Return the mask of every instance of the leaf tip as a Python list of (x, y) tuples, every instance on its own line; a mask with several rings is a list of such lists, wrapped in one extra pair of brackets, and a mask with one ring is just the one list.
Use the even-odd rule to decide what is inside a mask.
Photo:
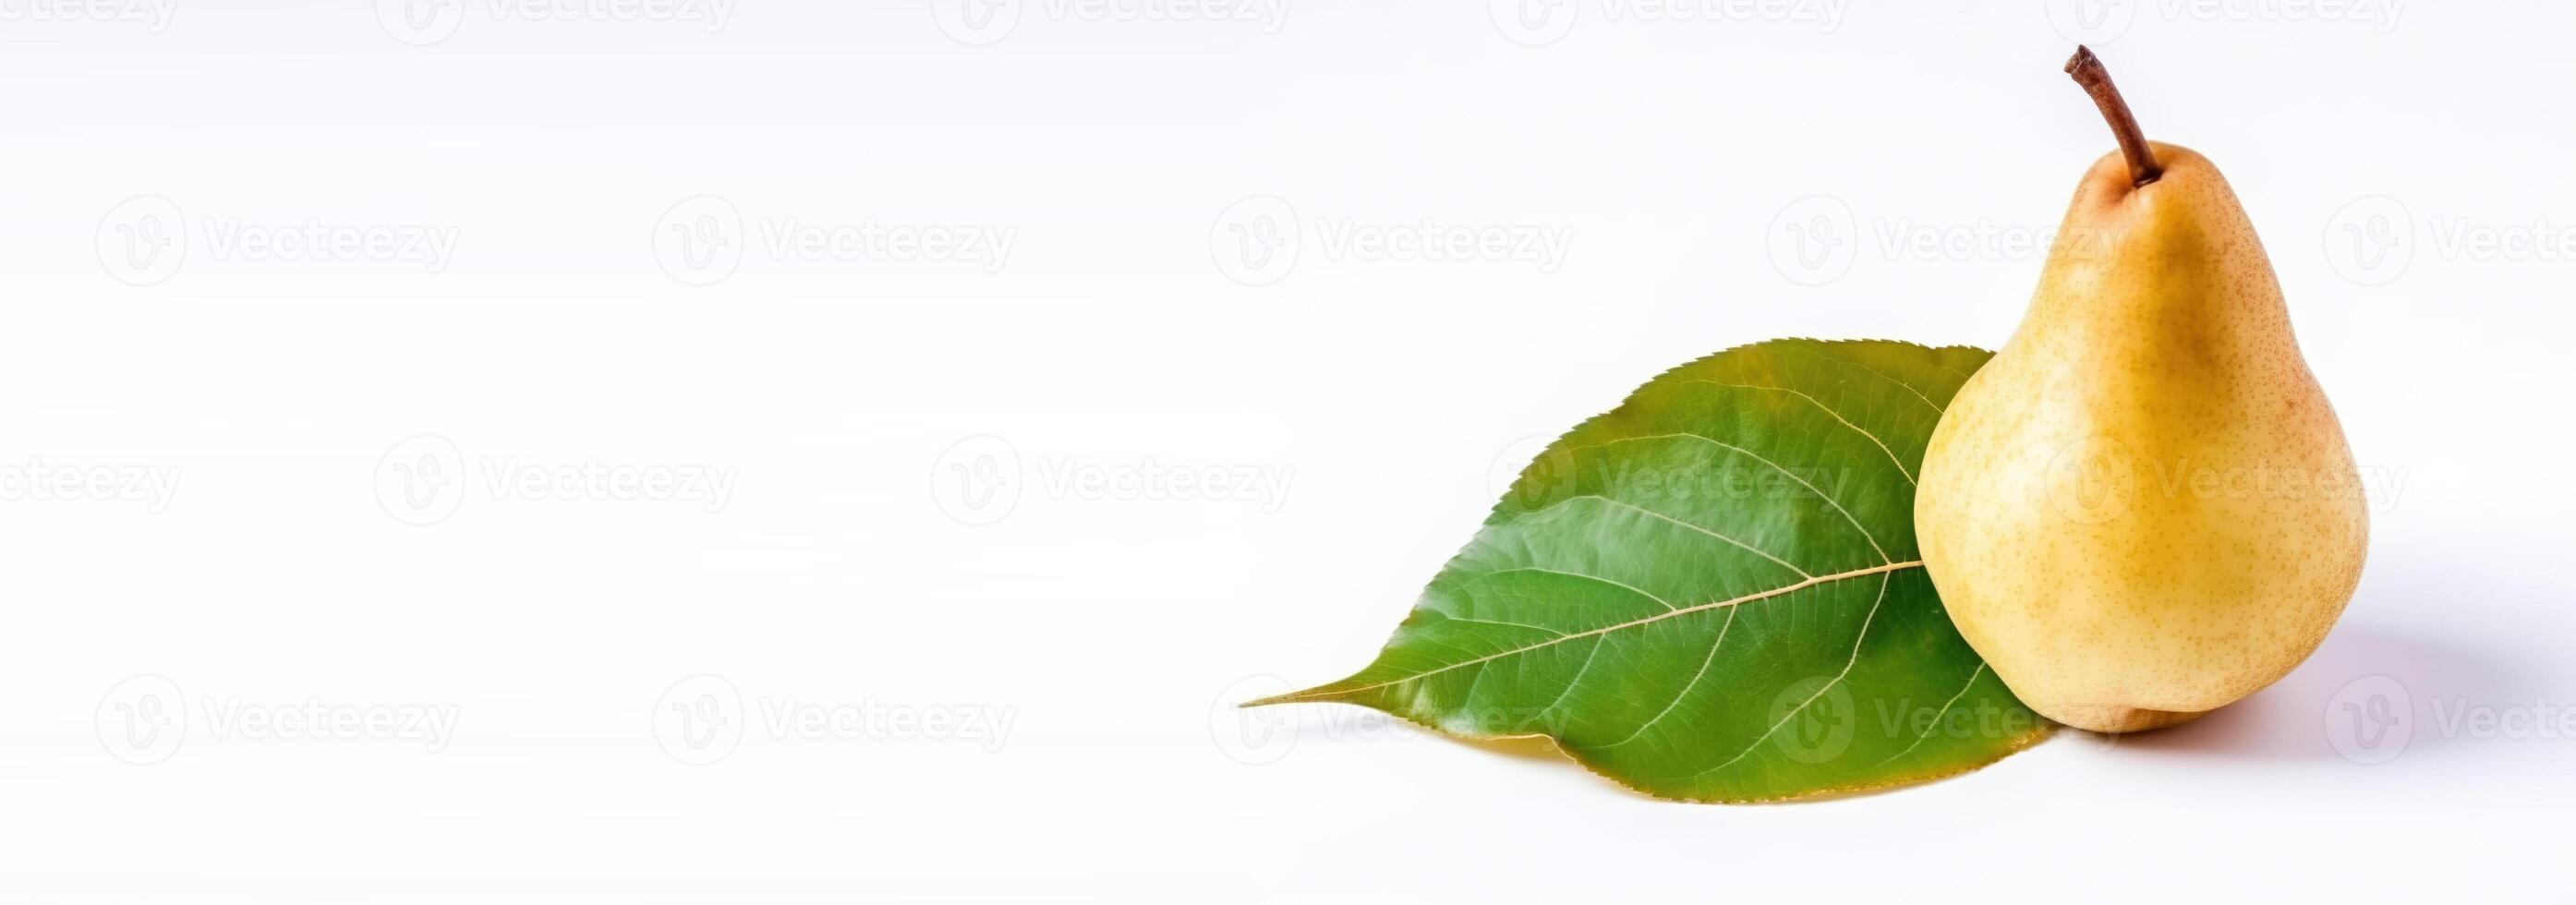
[(1316, 693), (1321, 689), (1311, 688), (1307, 689), (1266, 696), (1241, 702), (1234, 706), (1238, 709), (1243, 709), (1282, 704), (1307, 702), (1330, 699)]

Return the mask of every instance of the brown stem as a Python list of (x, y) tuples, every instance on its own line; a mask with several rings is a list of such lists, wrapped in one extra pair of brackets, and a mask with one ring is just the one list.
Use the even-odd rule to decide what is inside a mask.
[(2066, 64), (2065, 70), (2092, 98), (2112, 129), (2133, 177), (2133, 187), (2141, 187), (2156, 181), (2161, 175), (2161, 167), (2154, 158), (2140, 127), (2100, 60), (2086, 47), (2079, 45), (2077, 52)]

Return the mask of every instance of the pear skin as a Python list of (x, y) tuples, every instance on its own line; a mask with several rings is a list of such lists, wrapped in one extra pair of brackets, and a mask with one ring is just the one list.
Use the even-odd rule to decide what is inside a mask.
[(1960, 632), (2023, 701), (2052, 720), (2102, 733), (2144, 730), (2183, 722), (2249, 695), (2286, 675), (2319, 645), (2357, 587), (2366, 549), (2368, 506), (2336, 414), (2299, 352), (2276, 278), (2250, 221), (2220, 172), (2199, 153), (2122, 132), (2123, 104), (2113, 123), (2125, 148), (2094, 163), (2077, 188), (2023, 322), (2001, 351), (1960, 389), (1929, 441), (1921, 472), (1915, 519), (1923, 560)]

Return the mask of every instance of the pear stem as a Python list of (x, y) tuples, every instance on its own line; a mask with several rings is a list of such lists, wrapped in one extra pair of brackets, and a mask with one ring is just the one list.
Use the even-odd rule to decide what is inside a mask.
[(2100, 60), (2087, 47), (2080, 45), (2077, 52), (2065, 65), (2065, 70), (2089, 94), (2112, 129), (2131, 172), (2134, 187), (2144, 187), (2161, 177), (2161, 167), (2154, 158), (2138, 123)]

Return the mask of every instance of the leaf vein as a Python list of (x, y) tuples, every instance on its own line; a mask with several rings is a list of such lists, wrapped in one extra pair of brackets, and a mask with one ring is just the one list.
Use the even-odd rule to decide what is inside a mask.
[(1958, 692), (1951, 697), (1934, 715), (1926, 731), (1905, 748), (1872, 765), (1873, 769), (1898, 759), (1918, 747), (1923, 742), (1939, 731), (1940, 720), (1973, 686), (1978, 677), (1985, 671), (1987, 665), (1981, 658), (1976, 667)]
[(1885, 600), (1885, 593), (1892, 580), (1891, 576), (1883, 578), (1880, 591), (1855, 638), (1850, 656), (1842, 670), (1829, 681), (1819, 686), (1810, 697), (1788, 712), (1734, 756), (1715, 766), (1691, 775), (1688, 779), (1695, 779), (1731, 766), (1741, 760), (1845, 678), (1858, 661), (1860, 652), (1876, 613)]
[[(1814, 577), (1812, 573), (1777, 556), (1718, 532), (1672, 516), (1600, 494), (1584, 494), (1570, 499), (1591, 498), (1622, 507), (1704, 533), (1767, 559), (1796, 572), (1803, 577)], [(1549, 506), (1557, 505), (1566, 501), (1559, 501)]]
[(1364, 685), (1336, 689), (1329, 686), (1263, 699), (1256, 703), (1287, 703), (1346, 695), (1421, 679), (1447, 671), (1487, 662), (1558, 644), (1571, 639), (1592, 636), (1650, 624), (1690, 613), (1731, 606), (1782, 595), (1817, 584), (1920, 567), (1921, 560), (1891, 563), (1807, 579), (1787, 586), (1728, 599), (1711, 602), (1602, 627), (1442, 666), (1437, 668)]
[(1725, 622), (1705, 657), (1702, 666), (1663, 709), (1642, 724), (1628, 736), (1616, 742), (1592, 750), (1603, 750), (1624, 745), (1640, 736), (1676, 708), (1706, 675), (1731, 628), (1737, 611), (1730, 608)]
[(1806, 393), (1787, 387), (1760, 385), (1734, 384), (1695, 378), (1690, 378), (1686, 381), (1736, 388), (1773, 390), (1792, 393), (1809, 402), (1842, 424), (1865, 437), (1878, 446), (1910, 485), (1915, 484), (1915, 479), (1902, 461), (1886, 443), (1874, 434), (1850, 421), (1836, 411)]
[(1535, 717), (1544, 720), (1547, 713), (1562, 703), (1571, 693), (1596, 659), (1601, 648), (1606, 645), (1607, 637), (1596, 638), (1585, 660), (1572, 675), (1558, 697), (1534, 713)]
[(1546, 627), (1521, 623), (1459, 616), (1443, 613), (1444, 618), (1450, 621), (1466, 622), (1523, 628), (1546, 632), (1561, 638), (1566, 633)]
[(1655, 594), (1618, 581), (1599, 576), (1532, 566), (1523, 566), (1489, 572), (1479, 577), (1488, 578), (1499, 575), (1523, 572), (1534, 572), (1559, 575), (1584, 579), (1621, 588), (1652, 600), (1663, 606), (1670, 612), (1677, 612), (1679, 608)]
[(1842, 515), (1870, 544), (1884, 562), (1893, 563), (1892, 559), (1871, 532), (1842, 504), (1792, 471), (1752, 451), (1700, 434), (1685, 432), (1624, 437), (1601, 445), (1608, 446), (1623, 442), (1659, 439), (1692, 438), (1746, 455), (1771, 467), (1812, 492)]
[(1910, 384), (1878, 371), (1860, 362), (1812, 352), (1801, 352), (1809, 356), (1830, 362), (1858, 368), (1879, 378), (1902, 388), (1914, 395), (1935, 412), (1936, 416), (1944, 413), (1944, 409)]

